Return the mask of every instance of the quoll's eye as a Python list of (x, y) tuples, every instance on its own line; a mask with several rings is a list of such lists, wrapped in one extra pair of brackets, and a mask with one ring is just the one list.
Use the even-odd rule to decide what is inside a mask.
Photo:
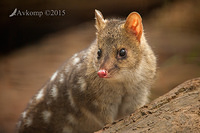
[(102, 50), (100, 48), (97, 53), (97, 59), (100, 59), (102, 54)]
[(125, 48), (123, 48), (119, 50), (118, 55), (119, 58), (125, 58), (127, 56), (127, 52)]

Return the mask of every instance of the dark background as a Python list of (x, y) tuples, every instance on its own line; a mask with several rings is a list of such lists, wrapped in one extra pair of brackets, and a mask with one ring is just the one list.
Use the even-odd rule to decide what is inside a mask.
[[(110, 15), (119, 16), (124, 16), (130, 13), (133, 9), (140, 12), (142, 14), (147, 14), (152, 10), (158, 7), (163, 5), (166, 1), (153, 0), (149, 3), (148, 0), (138, 0), (134, 1), (128, 0), (120, 1), (122, 0), (113, 0), (109, 1), (105, 0), (81, 0), (83, 1), (77, 0), (61, 0), (57, 1), (49, 0), (43, 0), (41, 1), (37, 0), (33, 1), (33, 0), (29, 1), (19, 0), (1, 0), (1, 13), (3, 16), (0, 23), (1, 25), (1, 36), (3, 40), (7, 45), (1, 45), (0, 52), (4, 54), (12, 51), (13, 49), (20, 48), (24, 45), (27, 45), (28, 42), (38, 40), (46, 34), (53, 33), (56, 31), (62, 30), (71, 26), (79, 24), (87, 21), (91, 21), (94, 16), (94, 9), (98, 9), (104, 12), (104, 14), (110, 16)], [(66, 10), (66, 15), (63, 17), (58, 16), (56, 17), (48, 17), (44, 15), (42, 18), (26, 16), (10, 18), (8, 17), (12, 12), (16, 8), (22, 11), (28, 10), (30, 11), (53, 10)]]
[[(133, 11), (139, 12), (143, 19), (145, 33), (147, 40), (152, 47), (158, 58), (158, 72), (156, 82), (152, 88), (152, 94), (150, 98), (152, 100), (167, 92), (182, 82), (186, 80), (200, 76), (200, 2), (197, 0), (125, 0), (122, 1), (118, 0), (75, 0), (71, 1), (67, 0), (59, 0), (55, 1), (49, 0), (37, 0), (33, 1), (13, 0), (8, 1), (0, 0), (0, 35), (1, 39), (0, 50), (0, 133), (13, 133), (15, 125), (21, 113), (24, 109), (30, 99), (64, 61), (77, 52), (87, 47), (95, 39), (94, 16), (94, 9), (100, 10), (103, 14), (105, 18), (115, 17), (126, 18), (129, 13)], [(9, 17), (15, 8), (22, 11), (66, 10), (65, 16), (44, 16), (40, 17), (34, 16), (17, 16)]]

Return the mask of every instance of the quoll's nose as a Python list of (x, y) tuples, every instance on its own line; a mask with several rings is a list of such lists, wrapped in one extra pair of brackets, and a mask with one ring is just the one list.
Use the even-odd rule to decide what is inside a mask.
[(98, 71), (98, 76), (101, 78), (106, 78), (108, 74), (108, 72), (104, 69), (102, 69)]

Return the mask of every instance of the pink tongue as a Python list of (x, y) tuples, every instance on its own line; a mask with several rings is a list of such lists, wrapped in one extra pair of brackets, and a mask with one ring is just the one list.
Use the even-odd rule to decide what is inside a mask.
[(106, 78), (107, 76), (107, 71), (103, 69), (98, 71), (98, 76), (101, 78)]

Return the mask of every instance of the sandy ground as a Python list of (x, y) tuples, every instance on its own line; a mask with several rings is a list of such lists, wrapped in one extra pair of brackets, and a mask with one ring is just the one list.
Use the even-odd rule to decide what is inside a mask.
[[(3, 57), (0, 57), (0, 129), (0, 133), (13, 133), (15, 125), (21, 113), (25, 108), (30, 99), (51, 76), (62, 63), (75, 53), (89, 46), (89, 44), (95, 39), (95, 34), (94, 21), (79, 25), (54, 34), (48, 35), (36, 43), (23, 48)], [(174, 87), (186, 80), (200, 76), (200, 44), (199, 31), (184, 29), (183, 26), (177, 27), (180, 25), (178, 22), (171, 25), (171, 21), (165, 21), (165, 18), (158, 13), (156, 16), (156, 22), (151, 16), (144, 20), (144, 27), (147, 39), (147, 40), (152, 47), (156, 54), (158, 59), (158, 70), (157, 79), (152, 89), (151, 101), (152, 100), (164, 94)], [(165, 14), (168, 10), (167, 8), (162, 10)], [(180, 12), (180, 9), (176, 7), (177, 12)]]

